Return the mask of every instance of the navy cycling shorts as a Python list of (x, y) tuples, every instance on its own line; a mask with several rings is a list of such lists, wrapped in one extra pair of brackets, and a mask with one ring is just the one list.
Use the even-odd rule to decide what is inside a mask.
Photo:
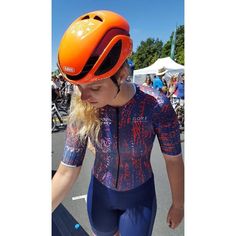
[(90, 222), (93, 232), (98, 236), (113, 236), (118, 230), (122, 236), (129, 236), (133, 235), (138, 236), (151, 236), (157, 209), (156, 202), (155, 186), (153, 177), (149, 179), (146, 183), (134, 189), (124, 192), (118, 192), (108, 188), (102, 184), (92, 175), (87, 198), (87, 209)]

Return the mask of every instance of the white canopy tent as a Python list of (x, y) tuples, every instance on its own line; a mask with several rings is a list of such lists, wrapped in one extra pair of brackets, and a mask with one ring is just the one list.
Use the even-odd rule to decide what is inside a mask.
[[(141, 75), (152, 74), (156, 74), (156, 73), (160, 68), (165, 67), (168, 71), (166, 74), (167, 77), (169, 77), (173, 74), (177, 73), (181, 73), (184, 72), (184, 66), (180, 64), (177, 63), (169, 57), (164, 57), (166, 58), (159, 58), (156, 62), (149, 66), (141, 69), (135, 70), (133, 72), (133, 82), (140, 83), (143, 83), (143, 76), (138, 76)], [(139, 82), (140, 79), (137, 77), (142, 78), (142, 82), (141, 81)]]

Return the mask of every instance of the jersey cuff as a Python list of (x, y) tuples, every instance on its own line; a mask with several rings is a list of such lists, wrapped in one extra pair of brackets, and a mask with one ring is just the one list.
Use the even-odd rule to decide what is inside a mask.
[(72, 165), (67, 164), (62, 161), (61, 160), (61, 164), (68, 167), (76, 168), (78, 166)]
[(176, 155), (171, 155), (164, 153), (162, 153), (164, 157), (165, 155), (167, 158), (171, 157), (169, 158), (174, 157), (181, 157), (182, 155), (182, 153), (180, 153)]

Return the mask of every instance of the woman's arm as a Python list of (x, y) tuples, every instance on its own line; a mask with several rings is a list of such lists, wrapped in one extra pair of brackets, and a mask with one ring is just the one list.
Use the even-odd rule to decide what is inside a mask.
[(171, 190), (172, 196), (172, 205), (169, 211), (168, 217), (167, 218), (167, 222), (171, 228), (175, 228), (178, 226), (182, 219), (184, 214), (184, 167), (183, 160), (181, 155), (177, 156), (172, 156), (164, 155), (167, 171)]
[(62, 164), (60, 164), (59, 167), (52, 180), (52, 211), (54, 211), (59, 204), (63, 201), (65, 197), (71, 189), (77, 178), (80, 172), (81, 166), (77, 167), (68, 167)]
[(170, 91), (169, 97), (170, 97), (175, 93), (177, 89), (176, 85), (173, 85), (173, 89), (171, 93)]

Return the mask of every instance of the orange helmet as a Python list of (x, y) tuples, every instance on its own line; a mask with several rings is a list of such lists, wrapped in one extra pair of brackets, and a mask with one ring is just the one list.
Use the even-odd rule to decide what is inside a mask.
[(88, 83), (113, 76), (132, 52), (132, 41), (129, 35), (129, 24), (123, 17), (114, 12), (102, 10), (103, 11), (96, 11), (85, 14), (76, 19), (69, 27), (64, 34), (61, 40), (58, 51), (58, 66), (65, 79), (74, 84), (83, 84)]

